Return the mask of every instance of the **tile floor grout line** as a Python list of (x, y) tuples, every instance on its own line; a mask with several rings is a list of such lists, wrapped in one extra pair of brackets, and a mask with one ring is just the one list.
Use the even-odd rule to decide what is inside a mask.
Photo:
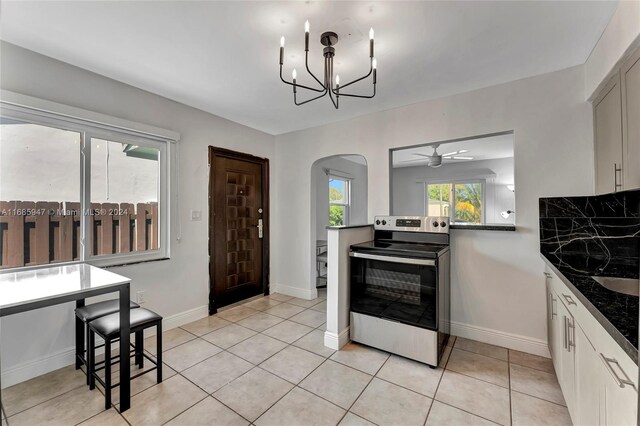
[(36, 407), (41, 405), (54, 399), (64, 395), (79, 388), (86, 385), (85, 384), (84, 382), (83, 384), (49, 398), (34, 405), (17, 412), (10, 415), (5, 418), (5, 420), (8, 423), (9, 418), (13, 417), (19, 414)]
[(205, 396), (205, 397), (200, 400), (199, 400), (192, 405), (181, 411), (177, 414), (169, 419), (161, 423), (161, 425), (165, 425), (179, 416), (189, 410), (194, 407), (201, 402), (205, 400), (210, 396), (208, 395)]
[[(433, 405), (436, 400), (436, 395), (445, 372), (453, 350), (453, 346), (451, 346), (446, 360), (443, 366), (442, 367), (442, 374), (441, 374), (435, 389), (434, 392), (433, 396), (431, 399), (431, 404), (427, 413), (423, 426), (426, 426), (426, 424), (429, 418), (429, 416), (433, 407)], [(440, 368), (439, 364), (437, 368)], [(445, 346), (445, 352), (446, 350), (446, 346)], [(455, 345), (455, 340), (454, 343)]]
[(480, 418), (494, 424), (499, 425), (501, 424), (494, 421), (480, 415), (467, 410), (456, 406), (446, 402), (434, 399), (434, 403), (436, 401), (442, 404), (464, 412), (473, 416), (476, 417)]
[[(458, 374), (463, 374), (453, 370), (447, 369), (453, 349), (455, 346), (455, 341), (453, 346), (451, 346), (451, 350), (448, 358), (443, 367), (443, 373), (437, 386), (436, 391), (434, 395), (433, 401), (438, 401), (438, 402), (454, 408), (465, 412), (469, 414), (483, 419), (496, 424), (500, 424), (478, 414), (469, 411), (446, 402), (436, 399), (437, 393), (438, 390), (445, 372), (450, 371), (454, 372)], [(429, 417), (427, 415), (427, 420), (425, 421), (425, 425)], [(469, 377), (476, 379), (470, 376), (466, 376)], [(431, 407), (429, 413), (429, 415), (431, 411)], [(480, 380), (479, 378), (475, 380)]]
[[(297, 384), (293, 384), (292, 388), (288, 391), (280, 398), (259, 415), (252, 423), (254, 423), (259, 419), (285, 397), (295, 389), (299, 388), (308, 392), (310, 392), (303, 388), (298, 386)], [(322, 365), (326, 362), (328, 358), (327, 358), (302, 379), (299, 383), (303, 381), (319, 368)], [(283, 380), (287, 381), (287, 383), (292, 383), (285, 379), (258, 366), (255, 367), (274, 375), (279, 378)]]
[(528, 393), (516, 390), (511, 389), (511, 391), (526, 396), (537, 399), (537, 400), (553, 404), (559, 407), (565, 408), (569, 408), (565, 405), (560, 404), (556, 402), (552, 401), (533, 395), (528, 394)]
[(509, 392), (508, 397), (509, 395), (509, 419), (510, 425), (513, 425), (513, 414), (512, 397), (511, 376), (511, 367), (510, 356), (510, 352), (511, 351), (507, 350), (508, 371), (508, 378)]

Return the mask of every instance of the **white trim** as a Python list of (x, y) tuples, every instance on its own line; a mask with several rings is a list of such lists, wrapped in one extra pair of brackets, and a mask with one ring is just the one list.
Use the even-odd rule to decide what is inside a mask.
[(318, 293), (316, 288), (307, 289), (285, 285), (286, 284), (271, 283), (270, 288), (270, 294), (279, 293), (285, 295), (307, 300), (312, 300), (318, 297)]
[(324, 338), (324, 345), (330, 349), (339, 350), (349, 342), (350, 338), (350, 327), (348, 327), (337, 334), (327, 331), (325, 331)]
[(520, 335), (463, 323), (451, 321), (451, 334), (457, 336), (499, 346), (506, 347), (506, 348), (550, 358), (550, 353), (548, 347), (547, 341)]
[(71, 122), (77, 123), (79, 121), (91, 124), (99, 128), (114, 128), (120, 131), (127, 133), (139, 134), (143, 137), (150, 138), (148, 137), (176, 142), (180, 140), (180, 133), (173, 131), (149, 125), (138, 123), (123, 119), (58, 103), (5, 90), (0, 90), (0, 101), (4, 108), (19, 110), (26, 107), (31, 113), (40, 112), (46, 115), (51, 114), (64, 117)]
[[(75, 349), (73, 346), (62, 350), (15, 366), (3, 371), (1, 380), (3, 389), (30, 379), (64, 367), (71, 365), (75, 363)], [(208, 316), (208, 309), (207, 304), (199, 307), (164, 318), (162, 323), (163, 331), (170, 330)], [(145, 337), (154, 335), (156, 334), (155, 327), (153, 327)]]

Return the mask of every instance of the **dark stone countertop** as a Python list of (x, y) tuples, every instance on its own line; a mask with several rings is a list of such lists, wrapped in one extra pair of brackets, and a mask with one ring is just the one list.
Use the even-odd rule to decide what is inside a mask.
[[(639, 298), (608, 290), (591, 278), (592, 274), (587, 266), (589, 262), (588, 256), (569, 256), (555, 255), (551, 253), (541, 253), (542, 259), (573, 293), (630, 357), (638, 365), (638, 330)], [(637, 278), (637, 276), (626, 276), (624, 265), (619, 268), (620, 276), (631, 278)]]
[(458, 224), (452, 223), (450, 226), (451, 229), (476, 230), (499, 231), (516, 231), (515, 225), (491, 224)]

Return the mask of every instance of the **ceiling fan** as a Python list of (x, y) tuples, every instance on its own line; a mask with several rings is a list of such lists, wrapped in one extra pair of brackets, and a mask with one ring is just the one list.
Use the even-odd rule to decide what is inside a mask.
[[(468, 150), (460, 150), (440, 155), (437, 151), (439, 144), (433, 145), (434, 151), (432, 155), (428, 155), (419, 153), (412, 153), (415, 155), (428, 158), (427, 166), (434, 168), (442, 167), (443, 160), (473, 160), (475, 157), (463, 156), (459, 156), (459, 154), (463, 154), (469, 152)], [(420, 159), (406, 160), (402, 162), (407, 162), (424, 161), (424, 159)]]

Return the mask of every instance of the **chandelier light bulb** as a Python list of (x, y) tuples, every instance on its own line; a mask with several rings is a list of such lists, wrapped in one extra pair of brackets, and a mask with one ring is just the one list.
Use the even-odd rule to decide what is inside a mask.
[(340, 79), (339, 75), (336, 75), (336, 80), (335, 78), (336, 85), (339, 85), (340, 83)]
[(372, 68), (375, 69), (377, 68), (377, 62), (376, 58), (373, 58), (372, 61)]
[(283, 35), (280, 40), (280, 47), (284, 47), (285, 43), (285, 38)]
[(310, 26), (308, 19), (305, 23), (305, 32), (309, 34)]
[(294, 68), (292, 72), (292, 78), (295, 80), (297, 77), (297, 72), (295, 68)]
[(373, 28), (370, 28), (369, 34), (370, 40), (373, 40), (374, 38), (374, 32)]

